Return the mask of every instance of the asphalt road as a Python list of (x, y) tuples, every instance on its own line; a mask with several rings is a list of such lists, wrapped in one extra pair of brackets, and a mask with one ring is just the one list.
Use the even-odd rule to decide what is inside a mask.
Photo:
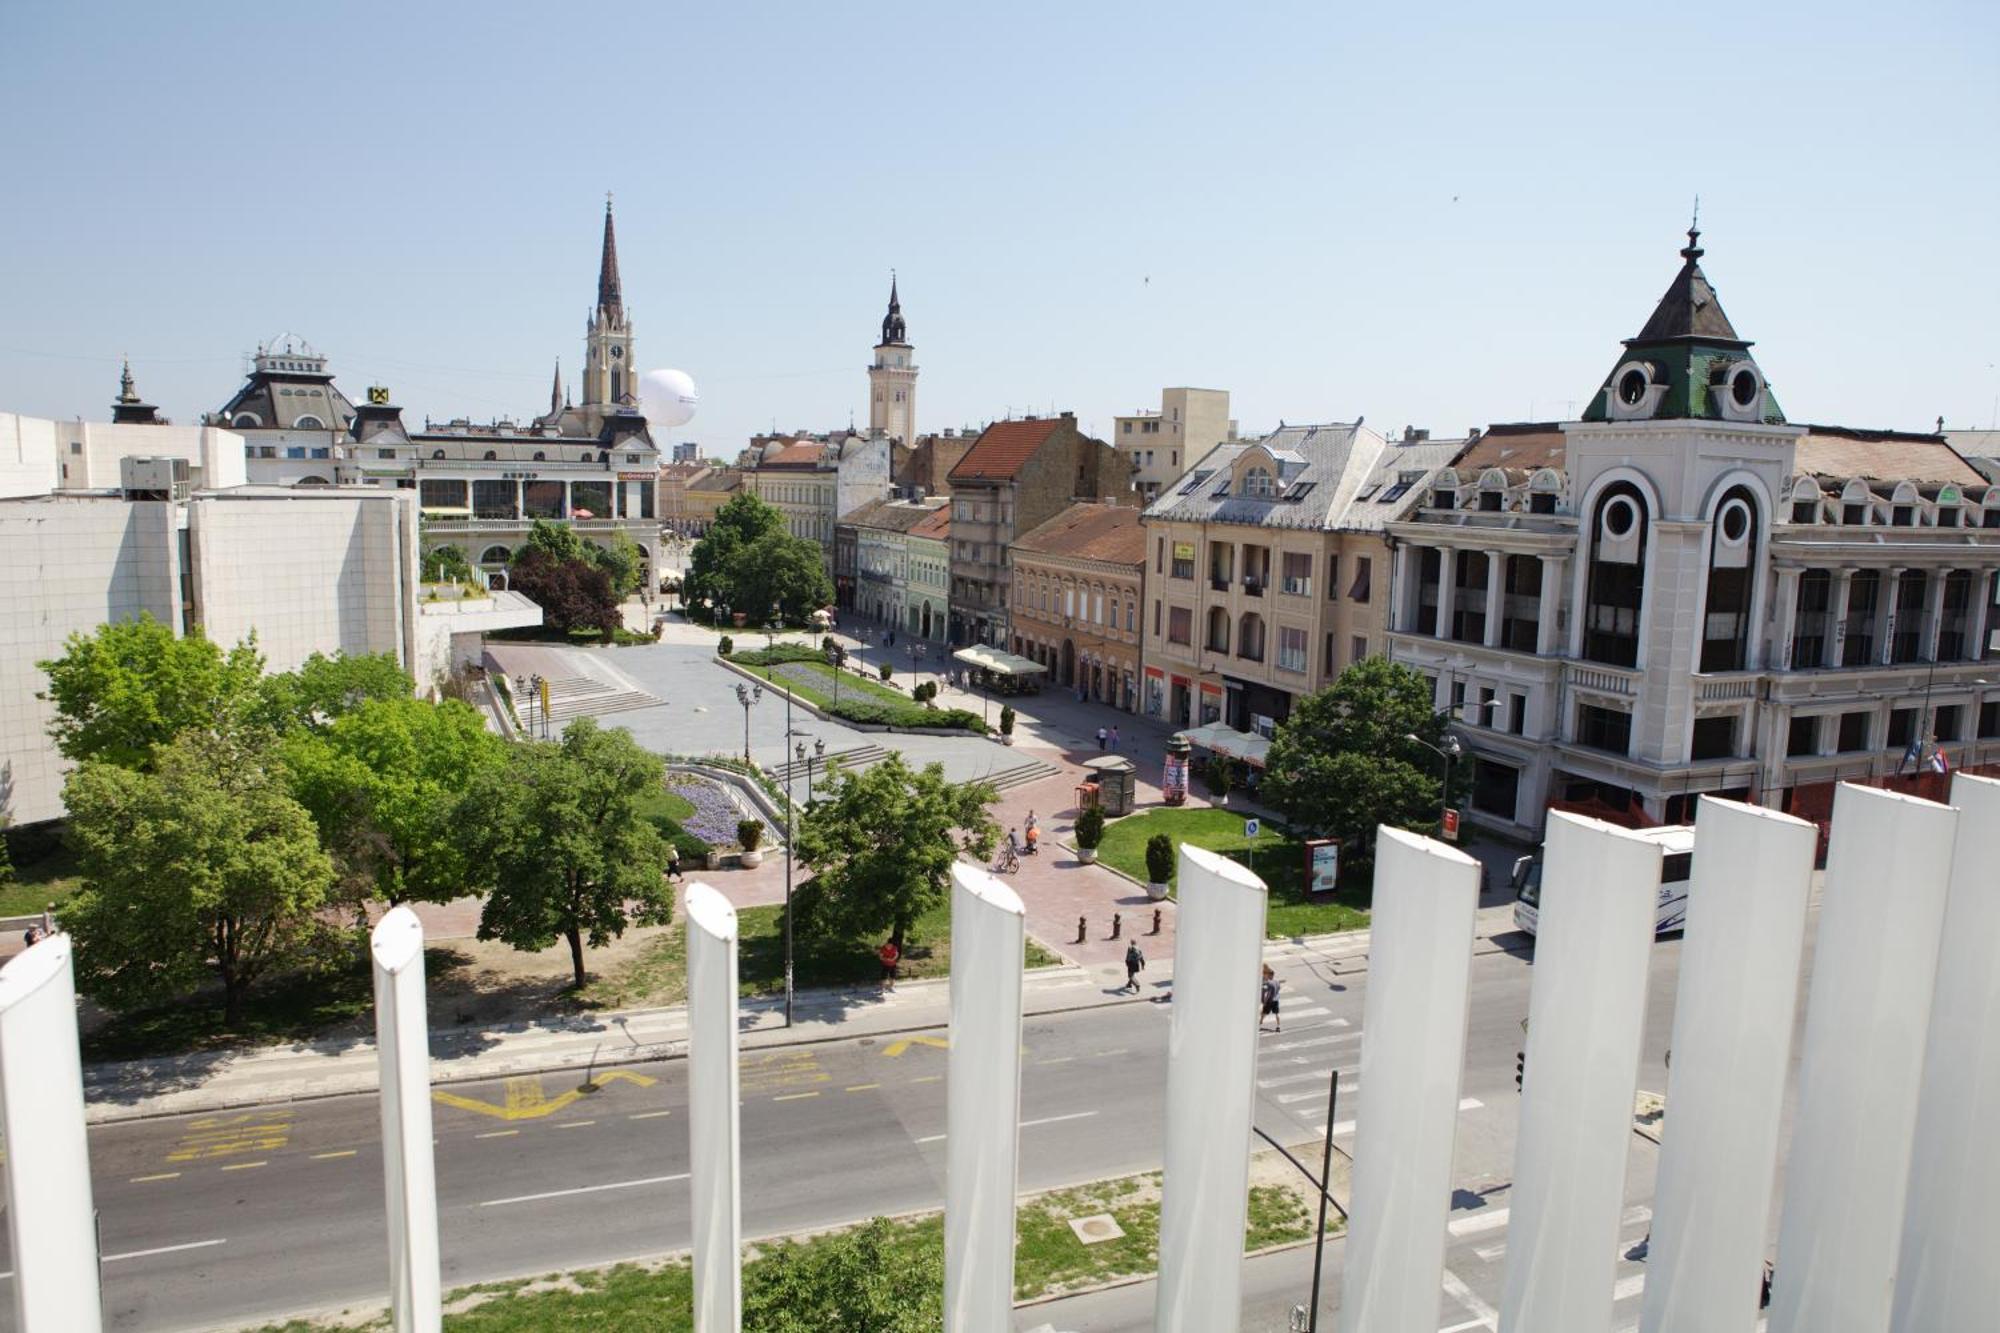
[[(384, 1299), (386, 1260), (377, 1100), (369, 1094), (236, 1113), (110, 1124), (90, 1132), (110, 1327), (149, 1330), (203, 1328)], [(576, 1073), (449, 1087), (434, 1109), (445, 1281), (448, 1286), (676, 1250), (688, 1245), (685, 1063), (666, 1062), (613, 1071), (591, 1092)], [(944, 1053), (940, 1033), (917, 1039), (866, 1039), (745, 1053), (742, 1074), (744, 1232), (753, 1238), (879, 1215), (942, 1207), (945, 1114)], [(1163, 988), (1157, 1002), (1032, 1019), (1025, 1029), (1021, 1187), (1027, 1191), (1158, 1167), (1162, 1134), (1165, 1049), (1171, 1007)], [(1532, 970), (1525, 958), (1502, 953), (1476, 957), (1456, 1173), (1461, 1190), (1450, 1266), (1473, 1300), (1441, 1294), (1441, 1329), (1474, 1318), (1498, 1297), (1504, 1232), (1491, 1222), (1504, 1203), (1514, 1138), (1514, 1063)], [(1324, 1126), (1328, 1071), (1341, 1068), (1343, 1099), (1353, 1087), (1366, 978), (1296, 962), (1283, 966), (1286, 1027), (1261, 1041), (1258, 1124), (1287, 1144), (1315, 1142)], [(1660, 1089), (1679, 944), (1656, 946), (1642, 1087)], [(1284, 1327), (1283, 1312), (1304, 1296), (1283, 1256), (1250, 1265), (1271, 1290), (1246, 1285), (1248, 1328)], [(1129, 1291), (1056, 1326), (1083, 1330), (1140, 1328)], [(1629, 1202), (1642, 1207), (1652, 1188), (1651, 1145), (1636, 1138)], [(1352, 1143), (1352, 1125), (1336, 1120), (1337, 1142)], [(1023, 1310), (1022, 1329), (1051, 1317)]]

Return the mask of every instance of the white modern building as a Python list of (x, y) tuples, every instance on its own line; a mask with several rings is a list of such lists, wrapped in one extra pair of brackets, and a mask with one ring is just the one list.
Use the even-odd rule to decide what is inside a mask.
[(1392, 656), (1434, 678), (1438, 707), (1454, 709), (1475, 769), (1471, 816), (1502, 829), (1539, 835), (1546, 808), (1573, 808), (1627, 823), (1686, 822), (1703, 792), (1757, 802), (1826, 823), (1836, 781), (1866, 781), (1928, 790), (1951, 767), (1991, 771), (2000, 765), (2000, 669), (1995, 579), (2000, 572), (2000, 492), (1937, 435), (1791, 424), (1702, 272), (1692, 231), (1682, 267), (1643, 330), (1626, 347), (1581, 421), (1491, 428), (1435, 478), (1422, 509), (1388, 528), (1396, 547)]
[[(417, 500), (410, 490), (357, 487), (254, 487), (240, 484), (241, 450), (228, 447), (229, 432), (153, 426), (91, 427), (95, 443), (71, 455), (74, 426), (0, 414), (0, 558), (11, 573), (0, 599), (0, 812), (11, 824), (59, 818), (65, 765), (47, 736), (54, 709), (39, 696), (48, 682), (36, 663), (60, 656), (69, 635), (146, 614), (182, 635), (198, 631), (226, 647), (253, 635), (270, 671), (293, 669), (313, 653), (390, 653), (427, 689), (458, 659), (474, 657), (480, 633), (541, 623), (540, 609), (517, 594), (498, 592), (463, 600), (429, 601), (419, 583)], [(104, 463), (98, 454), (120, 429), (143, 432), (142, 443), (205, 443), (219, 471), (233, 458), (240, 483), (217, 489), (201, 484), (203, 466), (165, 453), (124, 456), (110, 486), (58, 489), (44, 485), (65, 459)]]

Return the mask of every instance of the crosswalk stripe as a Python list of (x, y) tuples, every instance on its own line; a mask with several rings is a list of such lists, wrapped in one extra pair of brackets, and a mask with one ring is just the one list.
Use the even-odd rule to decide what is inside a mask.
[[(1309, 1092), (1280, 1095), (1273, 1099), (1280, 1105), (1287, 1105), (1302, 1102), (1319, 1100), (1323, 1094), (1318, 1089)], [(1344, 1083), (1339, 1086), (1340, 1093), (1352, 1093), (1358, 1091), (1358, 1084)]]
[[(1352, 1120), (1344, 1120), (1333, 1123), (1332, 1132), (1336, 1137), (1352, 1134), (1356, 1123)], [(1485, 1105), (1479, 1099), (1467, 1097), (1461, 1100), (1458, 1107), (1460, 1112), (1478, 1109)], [(1328, 1128), (1323, 1124), (1313, 1128), (1312, 1133), (1324, 1136)], [(1498, 1216), (1504, 1219), (1506, 1210), (1498, 1210)]]
[(1361, 1033), (1342, 1033), (1341, 1034), (1275, 1043), (1262, 1048), (1265, 1053), (1279, 1052), (1320, 1046), (1358, 1039)]

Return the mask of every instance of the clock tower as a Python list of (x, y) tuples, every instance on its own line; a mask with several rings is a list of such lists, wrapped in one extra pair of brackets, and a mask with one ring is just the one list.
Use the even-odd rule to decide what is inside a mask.
[(916, 440), (915, 415), (917, 368), (913, 360), (914, 349), (908, 342), (894, 273), (887, 314), (881, 324), (881, 340), (874, 349), (874, 359), (868, 371), (870, 386), (870, 433), (884, 435), (912, 447)]
[(622, 301), (611, 200), (607, 194), (596, 308), (587, 322), (586, 354), (582, 388), (584, 408), (606, 408), (638, 402), (637, 371), (633, 361), (632, 330)]

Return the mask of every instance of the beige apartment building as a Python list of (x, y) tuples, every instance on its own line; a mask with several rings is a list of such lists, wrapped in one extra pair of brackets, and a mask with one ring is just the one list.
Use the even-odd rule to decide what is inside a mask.
[(1139, 624), (1146, 540), (1138, 508), (1082, 501), (1018, 539), (1012, 546), (1012, 651), (1045, 665), (1051, 683), (1129, 713), (1138, 711), (1142, 632)]
[(1181, 477), (1193, 463), (1215, 445), (1236, 439), (1236, 422), (1230, 419), (1228, 391), (1172, 386), (1163, 390), (1161, 410), (1114, 417), (1113, 445), (1130, 461), (1133, 485), (1144, 503), (1151, 503), (1161, 491)]
[(743, 488), (745, 474), (738, 469), (710, 467), (684, 482), (681, 500), (683, 516), (676, 526), (681, 535), (697, 538), (705, 535), (720, 509)]
[(1181, 728), (1219, 721), (1237, 730), (1269, 736), (1301, 697), (1324, 687), (1347, 666), (1384, 648), (1391, 565), (1382, 526), (1414, 504), (1428, 481), (1463, 446), (1463, 441), (1432, 442), (1420, 431), (1393, 445), (1358, 423), (1287, 427), (1261, 440), (1220, 444), (1143, 513), (1147, 561), (1141, 712)]
[(1113, 448), (1079, 431), (1072, 412), (1005, 421), (990, 424), (947, 477), (952, 491), (950, 643), (1004, 646), (1008, 643), (1010, 548), (1017, 537), (1051, 518), (1078, 499), (1133, 500), (1125, 465)]

